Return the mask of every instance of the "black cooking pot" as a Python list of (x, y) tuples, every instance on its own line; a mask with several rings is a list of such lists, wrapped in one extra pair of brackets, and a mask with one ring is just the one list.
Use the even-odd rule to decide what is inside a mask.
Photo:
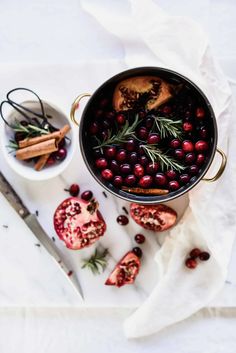
[[(92, 95), (88, 94), (89, 93), (82, 94), (76, 98), (72, 105), (71, 112), (71, 120), (79, 126), (79, 139), (82, 155), (88, 169), (97, 182), (105, 189), (117, 196), (127, 201), (140, 203), (143, 204), (154, 204), (169, 201), (186, 193), (194, 187), (199, 181), (204, 180), (210, 182), (216, 181), (222, 174), (225, 168), (227, 159), (224, 152), (217, 148), (217, 128), (216, 119), (212, 107), (204, 93), (191, 81), (189, 79), (178, 73), (167, 69), (156, 67), (139, 67), (122, 72), (114, 76), (101, 85)], [(104, 92), (112, 92), (117, 84), (121, 81), (128, 78), (136, 76), (145, 76), (147, 75), (159, 77), (172, 84), (186, 84), (198, 98), (207, 113), (209, 119), (208, 124), (210, 138), (209, 139), (209, 149), (207, 157), (197, 176), (192, 178), (190, 182), (176, 191), (172, 191), (166, 195), (160, 195), (156, 196), (148, 195), (135, 195), (116, 188), (110, 183), (102, 179), (99, 171), (94, 164), (94, 158), (91, 147), (88, 145), (89, 127), (93, 114), (93, 110), (101, 96), (103, 96)], [(215, 176), (209, 179), (203, 178), (211, 165), (216, 151), (219, 153), (222, 159), (220, 167)], [(91, 97), (85, 107), (79, 125), (75, 118), (75, 112), (81, 99), (87, 96), (92, 96)]]

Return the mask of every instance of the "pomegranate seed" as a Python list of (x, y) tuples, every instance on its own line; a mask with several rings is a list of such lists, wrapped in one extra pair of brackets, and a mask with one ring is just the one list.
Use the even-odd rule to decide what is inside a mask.
[(168, 183), (170, 189), (174, 191), (178, 189), (179, 189), (180, 185), (179, 185), (178, 181), (174, 180), (172, 181), (170, 181), (169, 184)]
[(201, 152), (206, 151), (208, 148), (208, 144), (207, 142), (203, 140), (200, 140), (195, 143), (195, 147), (196, 151)]
[(133, 152), (129, 154), (131, 155), (128, 156), (128, 160), (131, 164), (135, 164), (138, 160), (138, 156), (137, 152)]
[(113, 179), (113, 172), (109, 169), (105, 169), (104, 170), (103, 169), (101, 173), (102, 177), (106, 180), (110, 180)]
[(131, 175), (126, 176), (125, 180), (125, 184), (129, 186), (133, 186), (136, 182), (136, 177), (134, 175), (130, 174)]
[(190, 176), (187, 174), (184, 174), (180, 175), (179, 179), (182, 184), (187, 184), (190, 180)]
[(186, 267), (188, 267), (190, 269), (195, 269), (197, 265), (197, 263), (195, 259), (190, 258), (186, 260), (185, 263)]
[(154, 162), (152, 163), (151, 161), (146, 167), (146, 173), (149, 174), (155, 174), (158, 170), (159, 166), (158, 163)]
[(211, 255), (207, 252), (201, 252), (201, 255), (200, 253), (199, 258), (201, 261), (205, 261), (209, 260), (210, 256)]
[(118, 223), (121, 225), (127, 225), (129, 222), (129, 220), (127, 216), (123, 215), (119, 215), (116, 220), (117, 220), (117, 224)]
[(113, 146), (109, 147), (108, 146), (105, 150), (105, 156), (108, 158), (114, 158), (116, 154), (116, 148)]
[(147, 143), (150, 144), (156, 144), (160, 142), (161, 140), (160, 135), (158, 134), (153, 134), (155, 133), (151, 134), (150, 134), (147, 139)]
[(142, 234), (136, 234), (134, 238), (137, 243), (140, 244), (144, 243), (145, 241), (145, 236)]
[(146, 140), (148, 136), (148, 131), (146, 127), (140, 127), (138, 131), (138, 137), (143, 140)]
[(176, 171), (172, 170), (169, 170), (165, 173), (166, 175), (169, 180), (173, 180), (176, 179), (177, 175)]
[(142, 256), (142, 250), (138, 247), (134, 247), (132, 250), (132, 251), (137, 257), (141, 258)]
[(67, 150), (64, 148), (60, 148), (55, 154), (55, 159), (59, 161), (61, 161), (65, 159), (67, 155)]
[(86, 201), (88, 201), (92, 199), (93, 195), (92, 191), (88, 190), (84, 191), (81, 195), (81, 198)]
[(106, 168), (108, 164), (106, 159), (104, 158), (100, 158), (95, 161), (96, 167), (100, 169), (104, 169)]
[(183, 148), (184, 152), (188, 153), (186, 152), (193, 152), (194, 150), (194, 146), (192, 142), (188, 140), (184, 140), (186, 141), (183, 141), (182, 146), (182, 150)]
[(178, 139), (174, 139), (170, 141), (170, 147), (175, 149), (181, 146), (181, 141)]
[(121, 187), (123, 184), (123, 178), (120, 176), (115, 176), (113, 182), (114, 186), (119, 187)]
[(132, 138), (128, 140), (125, 145), (126, 149), (131, 152), (135, 150), (136, 146), (136, 141)]
[(126, 118), (124, 114), (118, 114), (116, 117), (116, 119), (117, 123), (121, 125), (125, 124), (126, 120)]
[(123, 149), (122, 149), (118, 151), (116, 155), (116, 159), (117, 161), (122, 162), (126, 160), (127, 156), (127, 154), (125, 150)]
[(78, 196), (79, 192), (80, 192), (80, 188), (78, 184), (72, 184), (69, 189), (69, 191), (70, 195), (75, 197)]
[(202, 107), (198, 107), (196, 110), (195, 114), (197, 119), (201, 120), (204, 119), (205, 115), (205, 111)]
[(183, 125), (183, 130), (187, 132), (189, 132), (193, 131), (193, 124), (189, 122), (184, 122)]
[(166, 176), (162, 173), (157, 173), (155, 176), (155, 181), (156, 185), (161, 186), (163, 186), (167, 184), (167, 180)]
[(201, 250), (198, 248), (194, 248), (194, 250), (193, 248), (189, 254), (191, 258), (196, 259), (201, 254)]
[(189, 173), (192, 175), (196, 175), (198, 173), (199, 169), (197, 165), (193, 165), (189, 167)]
[(185, 158), (185, 162), (188, 164), (191, 164), (196, 159), (196, 155), (193, 153), (188, 153)]
[(185, 154), (183, 150), (181, 149), (176, 149), (174, 152), (175, 157), (180, 160), (182, 160), (185, 156)]
[(146, 175), (142, 177), (139, 181), (139, 186), (143, 187), (141, 188), (146, 188), (150, 187), (153, 181), (153, 179), (150, 175)]
[(125, 174), (129, 174), (131, 172), (131, 168), (130, 164), (122, 164), (120, 167), (120, 169), (121, 173)]
[(138, 177), (142, 177), (144, 174), (144, 167), (140, 164), (135, 164), (134, 169), (134, 175)]
[(202, 165), (204, 163), (205, 157), (203, 154), (199, 154), (197, 155), (196, 164), (198, 165)]

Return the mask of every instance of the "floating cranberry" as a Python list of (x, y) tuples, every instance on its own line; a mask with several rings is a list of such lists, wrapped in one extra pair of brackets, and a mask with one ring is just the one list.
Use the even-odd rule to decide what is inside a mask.
[(180, 186), (178, 182), (179, 181), (173, 180), (171, 181), (170, 181), (168, 185), (169, 185), (170, 190), (173, 190), (174, 191), (180, 188)]
[(185, 154), (183, 150), (181, 149), (177, 149), (174, 151), (174, 155), (177, 159), (182, 160), (185, 156)]
[(113, 120), (115, 117), (115, 113), (116, 112), (110, 111), (106, 113), (106, 118), (110, 120)]
[(138, 137), (143, 140), (146, 140), (148, 136), (148, 131), (146, 127), (141, 127), (139, 128), (137, 134), (138, 132)]
[(153, 181), (153, 178), (149, 175), (144, 175), (139, 181), (139, 186), (143, 188), (147, 188), (150, 187)]
[(91, 190), (87, 190), (85, 191), (81, 194), (81, 198), (86, 201), (88, 201), (92, 199), (93, 195), (92, 191)]
[(132, 251), (137, 257), (141, 258), (142, 256), (142, 250), (138, 247), (134, 247), (132, 250)]
[(104, 179), (107, 180), (112, 180), (113, 178), (113, 172), (109, 169), (105, 169), (103, 170), (102, 170), (101, 174)]
[(140, 244), (144, 243), (145, 241), (145, 236), (144, 235), (139, 233), (140, 234), (136, 234), (134, 238), (137, 243)]
[(118, 223), (121, 225), (127, 225), (129, 222), (129, 220), (127, 216), (123, 215), (119, 215), (116, 220), (117, 220), (117, 224)]
[(208, 144), (207, 142), (203, 140), (200, 140), (195, 143), (195, 148), (197, 152), (202, 152), (207, 150), (208, 148)]
[(108, 164), (106, 159), (101, 157), (102, 158), (100, 158), (95, 161), (96, 167), (100, 169), (104, 169), (106, 168)]
[(181, 146), (181, 141), (178, 139), (174, 139), (170, 141), (170, 147), (175, 149)]
[(152, 117), (147, 117), (145, 121), (145, 125), (148, 129), (152, 128), (153, 124), (154, 121)]
[(144, 167), (140, 164), (135, 164), (134, 168), (133, 172), (134, 170), (134, 175), (138, 177), (142, 177), (144, 174)]
[(75, 197), (79, 195), (80, 189), (79, 185), (77, 184), (72, 184), (69, 189), (69, 191), (70, 195)]
[(162, 112), (165, 114), (170, 114), (172, 111), (171, 107), (167, 105), (162, 108)]
[(191, 152), (192, 153), (188, 153), (185, 157), (185, 162), (188, 164), (190, 164), (194, 162), (196, 158), (196, 155), (195, 154)]
[(108, 147), (106, 148), (104, 153), (106, 157), (110, 159), (110, 158), (114, 158), (116, 154), (116, 147), (112, 146), (110, 147)]
[(202, 107), (198, 107), (196, 110), (195, 114), (197, 119), (201, 120), (205, 118), (205, 111)]
[(162, 173), (157, 173), (155, 176), (155, 181), (156, 185), (161, 186), (163, 186), (167, 184), (167, 180), (166, 176)]
[(139, 159), (139, 161), (142, 166), (146, 166), (148, 163), (148, 158), (147, 157), (143, 155), (143, 157), (142, 155)]
[(130, 164), (125, 163), (127, 164), (122, 164), (120, 167), (120, 169), (121, 173), (125, 174), (129, 174), (131, 172), (131, 168)]
[(156, 144), (160, 142), (161, 140), (160, 135), (158, 134), (152, 133), (151, 135), (150, 133), (147, 139), (147, 143), (150, 144)]
[(187, 132), (189, 132), (193, 131), (193, 124), (189, 122), (184, 122), (183, 125), (183, 130)]
[(187, 140), (185, 140), (184, 142), (183, 140), (182, 146), (182, 150), (183, 148), (184, 152), (188, 153), (189, 152), (193, 152), (194, 150), (194, 145), (191, 141)]
[(169, 170), (165, 173), (166, 175), (169, 180), (173, 180), (177, 178), (177, 172), (171, 169), (172, 170)]
[(126, 142), (125, 146), (126, 150), (130, 151), (131, 152), (135, 150), (136, 148), (136, 141), (132, 138), (131, 138)]
[(187, 267), (190, 269), (195, 269), (197, 265), (197, 263), (195, 259), (189, 258), (185, 261), (186, 268)]
[(199, 132), (199, 136), (204, 139), (206, 139), (208, 135), (208, 132), (207, 128), (203, 126), (203, 127), (200, 128)]
[(128, 155), (128, 159), (129, 163), (134, 164), (138, 161), (138, 156), (137, 152), (133, 152)]
[(124, 114), (119, 114), (116, 116), (116, 120), (119, 125), (121, 125), (125, 124), (126, 120), (126, 118)]
[(189, 167), (189, 173), (192, 175), (194, 175), (198, 174), (199, 170), (198, 166), (197, 165), (193, 165)]
[(121, 187), (123, 184), (123, 180), (122, 176), (118, 176), (118, 175), (114, 177), (113, 182), (114, 186), (119, 187)]
[(179, 179), (182, 184), (187, 184), (190, 180), (190, 176), (187, 174), (184, 174), (180, 175)]
[(209, 253), (204, 251), (205, 252), (201, 252), (200, 256), (199, 254), (199, 258), (201, 261), (205, 261), (209, 260), (210, 256), (210, 254)]
[(201, 254), (201, 250), (198, 248), (194, 248), (194, 250), (193, 248), (189, 254), (191, 258), (196, 259)]
[(126, 176), (125, 180), (125, 184), (129, 186), (133, 186), (136, 182), (136, 178), (135, 175), (131, 174), (127, 176)]
[(123, 149), (122, 149), (118, 151), (116, 155), (116, 160), (120, 162), (122, 162), (126, 160), (127, 156), (127, 152)]
[(59, 161), (61, 161), (65, 159), (67, 155), (67, 150), (64, 148), (60, 148), (55, 154), (55, 159)]
[(154, 174), (158, 171), (159, 167), (158, 163), (156, 162), (150, 162), (146, 167), (146, 173), (149, 174)]
[(116, 160), (111, 160), (110, 164), (110, 168), (113, 172), (118, 173), (120, 169), (120, 167)]
[(198, 154), (197, 157), (196, 162), (197, 166), (198, 164), (199, 166), (203, 164), (205, 160), (205, 156), (202, 154)]

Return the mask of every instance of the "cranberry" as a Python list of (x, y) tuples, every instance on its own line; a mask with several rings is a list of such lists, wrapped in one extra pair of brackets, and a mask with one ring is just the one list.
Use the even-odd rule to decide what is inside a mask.
[(168, 170), (165, 174), (169, 180), (173, 180), (177, 178), (177, 172), (171, 169), (172, 170)]
[(206, 139), (208, 135), (208, 131), (206, 127), (204, 127), (204, 126), (200, 128), (199, 135), (201, 138)]
[(126, 143), (125, 145), (126, 149), (127, 150), (131, 152), (135, 150), (136, 146), (136, 141), (132, 138), (130, 138)]
[(66, 143), (66, 142), (65, 138), (61, 138), (63, 139), (59, 142), (58, 147), (59, 148), (61, 148), (65, 147)]
[(150, 162), (146, 167), (146, 173), (149, 174), (154, 174), (158, 171), (159, 167), (158, 163), (156, 162)]
[(144, 155), (145, 153), (143, 146), (143, 144), (140, 144), (138, 147), (138, 151), (139, 155)]
[(123, 183), (123, 178), (121, 176), (117, 175), (118, 176), (115, 176), (113, 180), (113, 184), (117, 187), (121, 187)]
[(181, 141), (178, 139), (174, 139), (170, 141), (170, 147), (175, 149), (181, 146)]
[(121, 173), (125, 174), (129, 174), (131, 172), (131, 168), (130, 164), (122, 164), (120, 167), (120, 169)]
[(144, 167), (140, 164), (135, 164), (134, 168), (134, 172), (135, 176), (140, 177), (142, 177), (144, 174)]
[(167, 184), (167, 180), (166, 176), (162, 173), (157, 173), (155, 176), (155, 183), (159, 186), (163, 186)]
[(118, 114), (116, 117), (116, 119), (117, 123), (121, 125), (125, 124), (126, 120), (126, 118), (124, 114)]
[(187, 174), (184, 174), (180, 175), (179, 179), (182, 184), (187, 184), (190, 180), (190, 176)]
[(195, 114), (197, 119), (201, 120), (204, 119), (205, 115), (205, 111), (202, 107), (198, 107), (196, 110)]
[(145, 175), (139, 180), (139, 184), (142, 188), (146, 188), (150, 187), (153, 181), (153, 178), (149, 175)]
[(182, 146), (182, 150), (183, 148), (184, 152), (188, 153), (186, 152), (193, 152), (194, 150), (194, 145), (191, 141), (187, 140), (186, 140), (184, 142), (183, 140)]
[(139, 233), (140, 234), (136, 234), (134, 238), (137, 243), (140, 244), (144, 243), (145, 241), (145, 236), (144, 235)]
[(197, 265), (197, 263), (195, 259), (189, 258), (185, 261), (186, 268), (187, 267), (190, 269), (195, 269)]
[(88, 190), (84, 191), (81, 195), (81, 198), (86, 201), (88, 201), (92, 199), (93, 195), (92, 191)]
[(123, 215), (119, 215), (116, 220), (117, 220), (117, 224), (118, 223), (121, 225), (127, 225), (129, 222), (129, 220), (127, 216)]
[(24, 132), (16, 132), (14, 138), (17, 143), (22, 140), (24, 140), (26, 136)]
[(146, 127), (140, 127), (138, 130), (138, 137), (143, 140), (146, 140), (148, 136), (148, 131)]
[(194, 175), (198, 174), (199, 169), (197, 165), (193, 165), (189, 167), (189, 173), (192, 175)]
[(113, 120), (115, 117), (115, 113), (116, 112), (110, 111), (106, 113), (106, 118), (110, 120)]
[(80, 192), (80, 188), (78, 184), (72, 184), (69, 189), (69, 191), (70, 195), (75, 197), (78, 196), (79, 192)]
[(116, 148), (113, 146), (109, 147), (106, 148), (104, 153), (107, 158), (114, 158), (116, 154)]
[(196, 164), (198, 165), (202, 165), (204, 163), (205, 157), (203, 154), (199, 154), (197, 155)]
[(132, 251), (137, 257), (141, 258), (142, 256), (142, 250), (138, 247), (134, 247), (132, 250)]
[(204, 251), (205, 252), (201, 252), (200, 256), (199, 254), (199, 258), (201, 261), (205, 261), (209, 260), (210, 256), (210, 254), (209, 253)]
[(131, 153), (130, 153), (128, 157), (128, 161), (132, 164), (135, 164), (138, 160), (138, 156), (137, 152), (133, 152)]
[(189, 254), (191, 258), (196, 259), (201, 254), (201, 250), (198, 248), (194, 248), (194, 250), (193, 248)]
[(148, 129), (152, 128), (153, 124), (153, 120), (154, 121), (152, 117), (147, 117), (145, 121), (145, 125)]
[(158, 134), (153, 133), (149, 135), (147, 139), (147, 143), (150, 144), (156, 144), (160, 142), (161, 140), (160, 135)]
[(183, 130), (187, 132), (189, 132), (193, 131), (193, 124), (189, 122), (184, 122), (183, 125)]
[(190, 111), (186, 111), (185, 114), (185, 120), (188, 121), (190, 120), (191, 116), (191, 112)]
[(185, 154), (183, 150), (181, 149), (177, 149), (174, 151), (174, 155), (177, 159), (182, 160), (185, 156)]
[(144, 119), (146, 115), (147, 114), (143, 111), (140, 111), (139, 114), (139, 119)]
[(104, 170), (103, 169), (101, 173), (102, 177), (106, 180), (110, 180), (113, 179), (113, 172), (109, 169), (105, 169)]
[(54, 165), (56, 161), (55, 160), (52, 156), (50, 156), (47, 161), (46, 164), (46, 165), (50, 166)]
[(65, 159), (67, 154), (67, 150), (64, 148), (60, 148), (55, 154), (55, 158), (56, 160), (61, 161)]
[(101, 118), (102, 114), (103, 116), (103, 111), (100, 109), (95, 111), (95, 116), (97, 119)]
[(195, 147), (196, 151), (201, 152), (206, 151), (208, 148), (208, 144), (207, 142), (203, 140), (200, 140), (195, 143)]
[(148, 164), (148, 158), (147, 157), (143, 155), (143, 157), (142, 155), (139, 159), (140, 164), (144, 166)]
[(116, 155), (116, 160), (120, 162), (122, 162), (126, 160), (127, 156), (127, 152), (123, 149), (122, 149), (118, 151)]
[(165, 114), (170, 114), (172, 111), (171, 107), (167, 105), (162, 108), (162, 112)]
[(125, 184), (129, 186), (131, 186), (135, 184), (136, 183), (136, 179), (135, 175), (131, 174), (127, 176), (126, 176), (125, 180)]
[(174, 190), (172, 191), (179, 189), (180, 186), (178, 182), (179, 181), (173, 180), (171, 181), (170, 181), (168, 185), (169, 185), (170, 190)]
[(100, 169), (104, 169), (106, 168), (108, 164), (106, 159), (101, 157), (102, 158), (100, 158), (95, 161), (96, 167)]
[(102, 153), (100, 149), (98, 148), (99, 149), (94, 149), (93, 152), (94, 157), (97, 158), (101, 157), (102, 155)]
[(109, 102), (107, 98), (104, 98), (100, 100), (99, 105), (101, 108), (105, 108), (108, 104)]
[(113, 172), (118, 173), (120, 169), (119, 165), (116, 160), (111, 160), (110, 164), (110, 168)]
[(188, 164), (191, 164), (196, 159), (196, 155), (193, 153), (188, 153), (185, 158), (185, 162)]

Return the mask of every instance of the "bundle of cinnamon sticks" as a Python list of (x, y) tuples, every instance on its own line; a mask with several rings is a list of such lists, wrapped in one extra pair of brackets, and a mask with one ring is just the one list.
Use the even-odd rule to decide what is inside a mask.
[(27, 160), (35, 157), (39, 157), (34, 167), (36, 171), (40, 171), (45, 165), (51, 154), (52, 153), (57, 151), (59, 144), (65, 136), (70, 130), (70, 126), (67, 124), (60, 129), (54, 132), (39, 136), (22, 140), (18, 144), (19, 148), (16, 152), (16, 158), (19, 160)]

